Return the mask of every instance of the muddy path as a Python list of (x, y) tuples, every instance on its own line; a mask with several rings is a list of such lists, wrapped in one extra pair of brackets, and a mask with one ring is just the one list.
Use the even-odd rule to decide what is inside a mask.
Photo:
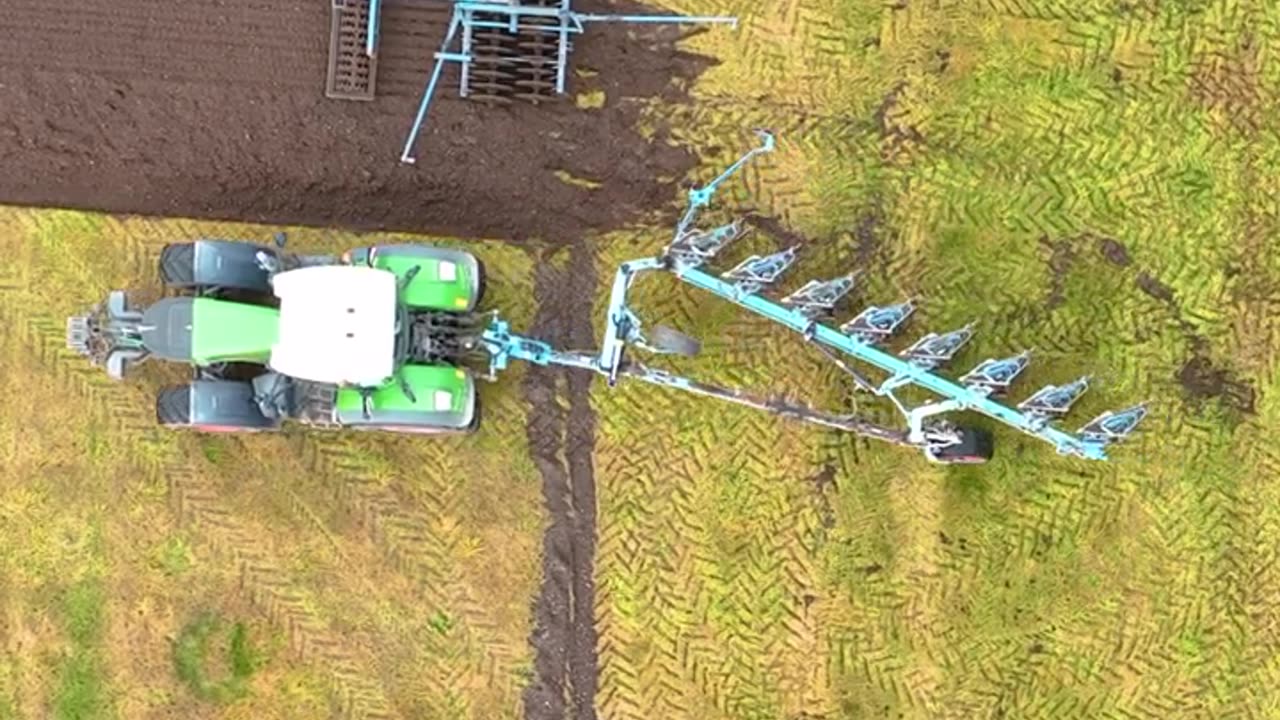
[[(598, 679), (597, 637), (594, 619), (594, 564), (596, 537), (596, 505), (593, 457), (595, 418), (590, 404), (589, 389), (594, 376), (587, 372), (531, 366), (523, 389), (530, 408), (527, 439), (543, 481), (543, 495), (551, 520), (544, 536), (543, 581), (534, 608), (533, 648), (535, 677), (523, 696), (527, 720), (596, 720), (595, 701)], [(593, 256), (581, 240), (570, 247), (567, 265), (560, 267), (545, 259), (538, 267), (534, 284), (539, 306), (531, 334), (565, 348), (586, 349), (595, 346), (590, 310), (597, 282)]]
[[(153, 215), (364, 229), (411, 231), (467, 237), (564, 239), (633, 222), (674, 203), (676, 184), (696, 162), (693, 152), (669, 145), (662, 127), (651, 140), (637, 131), (642, 101), (682, 102), (683, 89), (712, 62), (676, 49), (684, 29), (597, 24), (575, 42), (569, 97), (537, 106), (488, 107), (456, 97), (456, 67), (447, 72), (417, 149), (417, 165), (400, 164), (399, 157), (448, 19), (445, 3), (386, 2), (376, 98), (372, 103), (325, 99), (330, 3), (325, 0), (224, 0), (214, 3), (189, 2), (66, 0), (54, 6), (37, 0), (6, 0), (0, 24), (0, 184), (0, 202)], [(637, 3), (583, 0), (581, 11), (649, 12)], [(579, 109), (572, 95), (602, 91), (604, 108)], [(600, 184), (593, 190), (576, 180)]]

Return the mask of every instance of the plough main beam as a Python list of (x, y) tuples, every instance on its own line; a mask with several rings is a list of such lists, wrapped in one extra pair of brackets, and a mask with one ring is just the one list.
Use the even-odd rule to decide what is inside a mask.
[(908, 384), (915, 384), (958, 404), (952, 410), (965, 409), (974, 410), (1028, 434), (1039, 437), (1055, 445), (1063, 453), (1098, 460), (1106, 458), (1103, 444), (1085, 440), (1047, 425), (1032, 417), (1007, 407), (974, 390), (935, 374), (911, 361), (903, 360), (823, 324), (812, 321), (802, 313), (787, 308), (759, 295), (739, 295), (734, 286), (697, 268), (679, 269), (673, 271), (683, 281), (725, 299), (776, 323), (783, 325), (818, 342), (877, 367)]
[[(901, 445), (908, 445), (907, 433), (878, 425), (852, 415), (842, 415), (823, 411), (781, 398), (768, 398), (745, 391), (706, 383), (620, 359), (612, 369), (614, 377), (623, 376), (652, 384), (714, 398), (765, 411), (782, 417), (801, 420)], [(497, 370), (505, 369), (511, 360), (519, 360), (543, 366), (560, 366), (593, 371), (599, 373), (604, 372), (597, 355), (558, 351), (545, 342), (510, 333), (508, 323), (495, 317), (489, 328), (483, 334), (482, 339), (492, 358), (491, 377), (495, 376)]]

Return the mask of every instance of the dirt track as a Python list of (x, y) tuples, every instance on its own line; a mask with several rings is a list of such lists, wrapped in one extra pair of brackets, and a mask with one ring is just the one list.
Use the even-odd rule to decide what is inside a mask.
[[(626, 97), (676, 96), (671, 79), (701, 72), (705, 60), (675, 52), (670, 43), (680, 32), (671, 28), (642, 31), (652, 42), (626, 39), (623, 26), (596, 26), (576, 44), (575, 68), (595, 70), (598, 76), (572, 80), (571, 92), (604, 89), (609, 102), (603, 110), (579, 111), (569, 99), (540, 107), (487, 108), (456, 98), (456, 82), (448, 72), (417, 150), (417, 166), (401, 165), (398, 158), (444, 28), (443, 4), (390, 2), (384, 17), (377, 100), (369, 104), (324, 98), (329, 20), (329, 0), (222, 0), (175, 3), (164, 0), (124, 0), (105, 6), (96, 0), (65, 0), (54, 14), (41, 0), (7, 0), (0, 20), (0, 134), (0, 202), (149, 214), (372, 229), (391, 229), (510, 239), (579, 237), (588, 229), (614, 226), (669, 204), (675, 189), (656, 178), (682, 176), (693, 156), (660, 140), (646, 141), (633, 130), (637, 109)], [(604, 184), (594, 192), (557, 179), (557, 171)], [(584, 11), (606, 6), (599, 2), (583, 2)]]
[[(597, 637), (594, 613), (595, 596), (594, 565), (596, 537), (596, 502), (593, 457), (595, 419), (588, 396), (592, 375), (534, 366), (525, 380), (525, 395), (530, 408), (527, 438), (542, 479), (544, 500), (551, 520), (543, 539), (543, 581), (534, 609), (534, 680), (525, 691), (524, 702), (527, 720), (595, 720), (598, 677)], [(595, 345), (589, 318), (575, 309), (590, 303), (596, 288), (593, 256), (581, 241), (569, 249), (569, 262), (564, 269), (542, 264), (536, 277), (539, 309), (533, 328), (535, 334), (567, 347), (589, 347)]]

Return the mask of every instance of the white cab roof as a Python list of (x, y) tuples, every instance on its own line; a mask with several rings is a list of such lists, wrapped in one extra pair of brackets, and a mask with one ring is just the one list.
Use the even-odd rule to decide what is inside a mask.
[(272, 281), (275, 295), (280, 299), (279, 334), (269, 362), (271, 369), (288, 376), (315, 382), (369, 386), (380, 385), (393, 374), (398, 294), (397, 279), (393, 272), (362, 266), (335, 265), (299, 268), (274, 275)]

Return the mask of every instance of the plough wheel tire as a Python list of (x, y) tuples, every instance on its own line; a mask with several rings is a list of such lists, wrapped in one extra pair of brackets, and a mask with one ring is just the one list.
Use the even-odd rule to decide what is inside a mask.
[(660, 325), (653, 328), (648, 339), (651, 344), (664, 351), (688, 357), (696, 356), (701, 351), (701, 344), (698, 340), (665, 325)]
[(162, 250), (159, 262), (159, 270), (162, 282), (167, 286), (178, 288), (190, 288), (196, 285), (194, 274), (195, 268), (195, 244), (190, 242), (168, 244)]
[(977, 428), (958, 428), (961, 435), (961, 440), (959, 444), (937, 450), (930, 453), (933, 460), (943, 464), (981, 464), (990, 460), (994, 453), (994, 440), (991, 432)]

